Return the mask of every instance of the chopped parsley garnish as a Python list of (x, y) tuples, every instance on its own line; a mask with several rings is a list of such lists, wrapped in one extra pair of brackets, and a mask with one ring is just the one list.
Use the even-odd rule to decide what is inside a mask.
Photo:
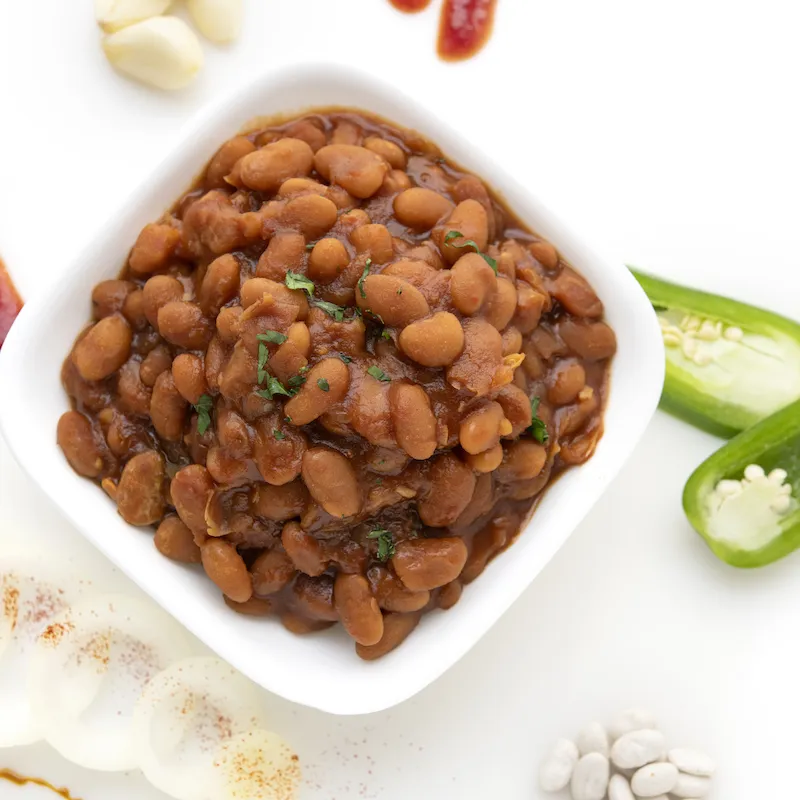
[(198, 414), (197, 427), (197, 433), (202, 436), (210, 426), (211, 422), (211, 412), (213, 409), (213, 400), (211, 396), (207, 394), (202, 394), (194, 408)]
[(306, 382), (306, 378), (303, 375), (299, 374), (290, 377), (287, 382), (289, 389), (289, 394), (293, 396), (297, 394), (300, 390), (300, 387)]
[(318, 308), (319, 308), (333, 318), (338, 322), (342, 322), (344, 319), (344, 309), (336, 304), (320, 300), (313, 300), (311, 304)]
[(444, 243), (449, 244), (453, 247), (459, 249), (467, 247), (473, 248), (476, 253), (480, 255), (493, 270), (497, 274), (497, 264), (496, 260), (480, 250), (476, 242), (471, 239), (465, 239), (463, 243), (459, 244), (452, 244), (452, 240), (465, 237), (460, 231), (450, 231), (445, 235)]
[(281, 383), (275, 376), (268, 376), (266, 385), (264, 389), (258, 390), (255, 393), (264, 398), (271, 400), (276, 395), (280, 395), (291, 396), (291, 394)]
[(266, 366), (269, 356), (269, 351), (266, 344), (263, 342), (259, 342), (258, 348), (257, 381), (260, 386), (263, 383), (266, 377)]
[(310, 297), (314, 291), (314, 283), (304, 275), (288, 270), (285, 279), (285, 283), (288, 288), (292, 290), (300, 289), (306, 291)]
[(538, 417), (537, 412), (541, 401), (538, 396), (531, 398), (532, 424), (527, 430), (535, 440), (541, 444), (546, 444), (549, 438), (545, 423)]
[(370, 268), (371, 264), (371, 258), (367, 258), (364, 269), (360, 278), (358, 281), (357, 285), (362, 298), (366, 299), (367, 295), (364, 287), (364, 283), (365, 279), (369, 273)]
[(378, 547), (377, 556), (380, 561), (385, 562), (389, 560), (395, 553), (395, 547), (391, 532), (385, 529), (377, 528), (367, 533), (367, 538), (372, 539), (377, 539)]
[(286, 438), (284, 433), (278, 429), (273, 429), (273, 435), (276, 440), (281, 441), (279, 440), (283, 440)]
[(316, 244), (316, 242), (310, 242), (306, 244), (305, 249), (308, 251), (312, 251)]
[(328, 392), (330, 387), (328, 382), (325, 378), (321, 378), (317, 380), (317, 384), (320, 389), (325, 392)]
[(381, 381), (386, 382), (390, 382), (391, 378), (382, 370), (378, 367), (373, 365), (369, 367), (367, 371), (369, 375)]
[(288, 338), (286, 335), (274, 330), (267, 330), (266, 332), (256, 335), (256, 339), (261, 342), (274, 343), (279, 345), (284, 343)]
[(348, 364), (352, 362), (352, 358), (351, 357), (341, 353), (339, 353), (338, 356), (345, 364)]
[(391, 335), (390, 331), (386, 328), (383, 328), (380, 335), (382, 339), (391, 340)]

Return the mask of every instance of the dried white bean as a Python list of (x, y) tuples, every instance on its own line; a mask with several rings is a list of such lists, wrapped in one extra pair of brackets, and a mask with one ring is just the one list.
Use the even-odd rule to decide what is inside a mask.
[(164, 13), (170, 5), (173, 0), (95, 0), (95, 16), (98, 23), (105, 32), (110, 33), (141, 21)]
[(665, 794), (671, 791), (678, 781), (678, 771), (674, 764), (666, 762), (659, 762), (650, 764), (638, 770), (634, 775), (631, 781), (631, 788), (638, 797), (650, 798)]
[(651, 729), (632, 731), (621, 736), (614, 744), (611, 749), (611, 761), (620, 768), (637, 768), (662, 759), (666, 752), (666, 745), (664, 736), (661, 732)]
[(716, 767), (715, 762), (706, 754), (697, 750), (686, 748), (674, 748), (669, 751), (668, 756), (669, 761), (675, 765), (680, 772), (696, 776), (709, 777), (714, 774)]
[(543, 791), (559, 791), (569, 784), (572, 775), (579, 758), (579, 752), (577, 747), (572, 741), (565, 739), (559, 739), (541, 762), (539, 772), (539, 785)]
[(581, 730), (576, 738), (576, 743), (581, 756), (589, 753), (596, 752), (606, 757), (609, 755), (609, 742), (608, 735), (602, 725), (597, 722), (592, 722), (587, 725)]
[(709, 778), (680, 773), (676, 784), (671, 791), (671, 794), (679, 798), (693, 798), (697, 799), (705, 797), (709, 792), (711, 783)]
[(103, 48), (107, 58), (118, 70), (135, 79), (161, 89), (172, 90), (183, 88), (193, 79), (203, 65), (203, 53), (196, 35), (183, 20), (175, 17), (163, 16), (147, 19), (111, 34), (104, 39)]
[(590, 753), (580, 758), (573, 772), (570, 787), (573, 800), (602, 800), (605, 796), (609, 781), (610, 769), (608, 759), (598, 753)]
[(654, 729), (658, 727), (654, 716), (648, 710), (640, 708), (632, 708), (621, 713), (609, 728), (609, 733), (614, 740), (629, 732), (645, 729)]
[(634, 800), (634, 796), (627, 780), (623, 775), (618, 774), (611, 777), (608, 789), (608, 796), (609, 800)]
[(211, 41), (218, 43), (227, 43), (238, 37), (241, 30), (243, 17), (243, 0), (187, 0), (187, 7), (190, 14), (201, 34)]

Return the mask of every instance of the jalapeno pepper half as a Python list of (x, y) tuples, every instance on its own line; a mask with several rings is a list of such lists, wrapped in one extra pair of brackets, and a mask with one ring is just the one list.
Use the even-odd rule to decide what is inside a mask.
[(800, 401), (796, 401), (735, 437), (699, 466), (688, 480), (683, 495), (684, 510), (691, 524), (721, 560), (738, 567), (757, 567), (773, 562), (800, 547)]
[(666, 378), (661, 400), (661, 408), (709, 432), (728, 438), (751, 426), (800, 397), (800, 324), (779, 315), (727, 298), (679, 286), (632, 270), (656, 310), (664, 340), (666, 355)]

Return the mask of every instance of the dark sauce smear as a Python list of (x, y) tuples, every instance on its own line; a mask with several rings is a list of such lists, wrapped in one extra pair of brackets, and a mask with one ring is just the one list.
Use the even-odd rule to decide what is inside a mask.
[(64, 788), (57, 788), (45, 780), (40, 778), (28, 776), (23, 776), (9, 769), (0, 769), (0, 779), (7, 781), (18, 786), (23, 786), (29, 784), (42, 787), (67, 800), (81, 800), (72, 795), (68, 789)]
[(22, 301), (14, 286), (2, 261), (0, 261), (0, 347), (2, 347), (11, 325), (22, 307)]

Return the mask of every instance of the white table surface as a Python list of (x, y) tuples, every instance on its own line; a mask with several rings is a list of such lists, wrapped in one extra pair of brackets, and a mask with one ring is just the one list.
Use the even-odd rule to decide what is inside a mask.
[[(152, 92), (116, 76), (102, 58), (89, 0), (0, 0), (0, 251), (25, 298), (58, 275), (149, 170), (186, 120), (205, 103), (234, 87), (242, 74), (309, 57), (353, 63), (386, 77), (445, 117), (535, 187), (537, 193), (609, 258), (800, 316), (800, 151), (798, 9), (783, 0), (742, 3), (688, 0), (659, 4), (630, 0), (500, 0), (494, 39), (481, 57), (455, 67), (438, 62), (434, 54), (436, 11), (412, 18), (393, 13), (386, 0), (247, 0), (246, 31), (231, 48), (206, 47), (207, 65), (196, 85), (177, 96)], [(659, 413), (631, 461), (590, 516), (514, 607), (462, 662), (416, 698), (393, 710), (366, 717), (337, 718), (270, 698), (275, 728), (296, 746), (306, 771), (303, 800), (434, 798), (537, 798), (536, 762), (547, 742), (634, 703), (649, 706), (658, 714), (671, 742), (708, 748), (720, 763), (712, 800), (794, 797), (800, 709), (797, 663), (800, 652), (800, 554), (758, 572), (739, 572), (717, 561), (684, 521), (680, 491), (692, 468), (719, 444), (716, 440)], [(101, 561), (45, 501), (0, 446), (0, 526), (3, 536), (42, 539)], [(43, 745), (0, 752), (0, 764), (66, 784), (83, 800), (160, 798), (138, 775), (98, 775), (69, 766)], [(0, 798), (45, 797), (43, 793), (0, 782)]]

